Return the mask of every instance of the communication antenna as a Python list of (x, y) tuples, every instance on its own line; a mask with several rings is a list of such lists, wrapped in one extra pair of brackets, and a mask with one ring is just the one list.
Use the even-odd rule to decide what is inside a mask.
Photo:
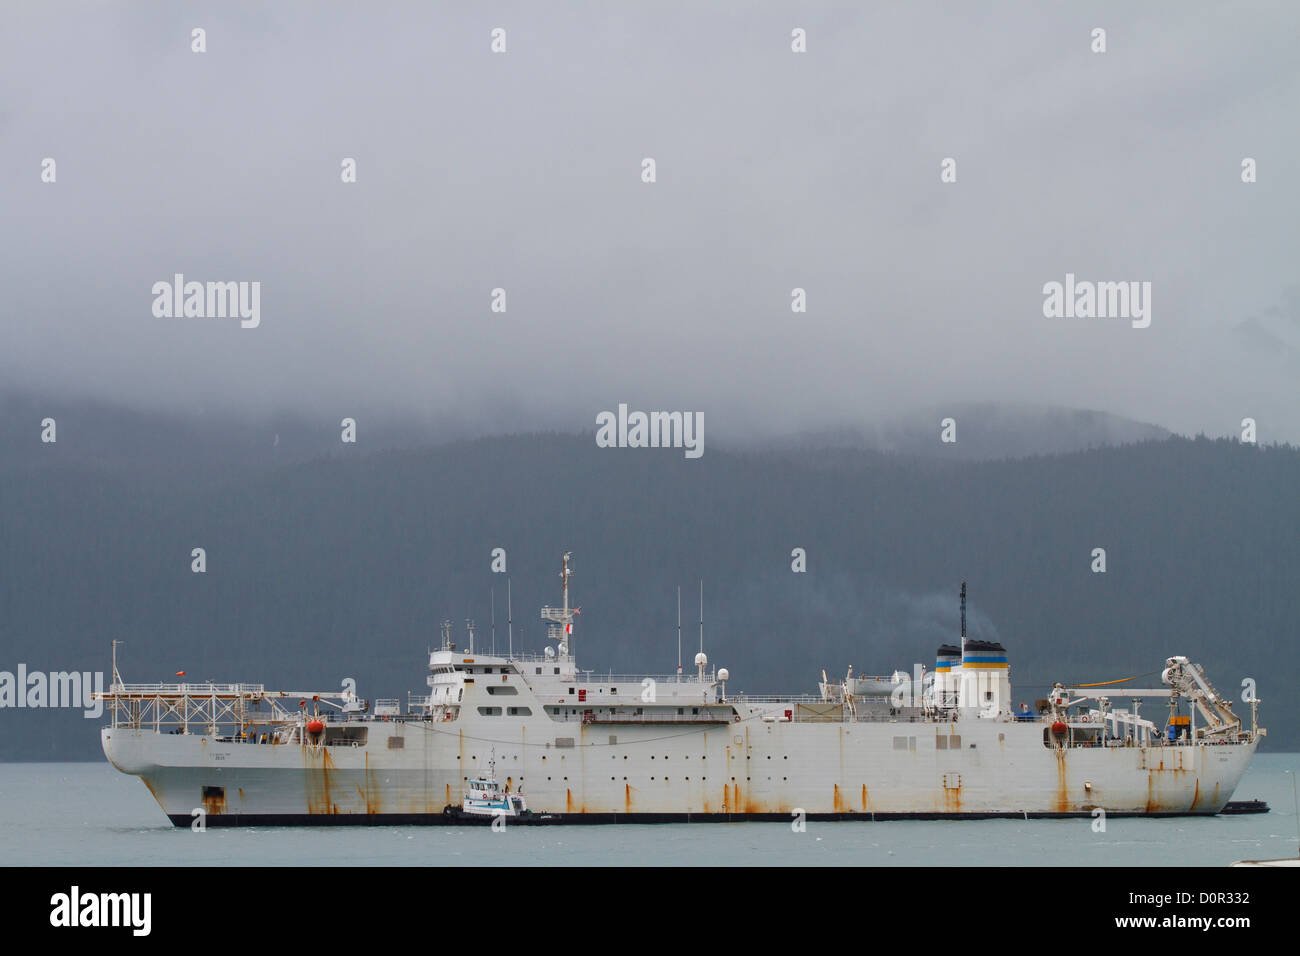
[(472, 619), (467, 617), (466, 622), (469, 640), (469, 653), (474, 654), (474, 625)]
[(703, 582), (700, 578), (700, 608), (699, 629), (700, 653), (703, 653)]
[(491, 610), (490, 623), (491, 645), (491, 653), (495, 656), (495, 609), (494, 588), (490, 587), (490, 598)]
[(677, 591), (677, 675), (679, 682), (682, 672), (681, 649), (681, 590), (679, 585)]
[(507, 582), (508, 631), (509, 649), (510, 657), (513, 658), (513, 642), (512, 619), (512, 613), (510, 581), (508, 577)]
[(966, 640), (966, 581), (963, 579), (960, 595), (960, 611), (961, 643), (963, 656), (963, 660)]

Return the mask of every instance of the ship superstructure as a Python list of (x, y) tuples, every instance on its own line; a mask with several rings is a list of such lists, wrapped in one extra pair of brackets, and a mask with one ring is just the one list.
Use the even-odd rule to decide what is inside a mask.
[(187, 826), (199, 815), (210, 825), (452, 823), (493, 781), (503, 794), (526, 794), (528, 817), (545, 822), (651, 822), (810, 818), (875, 820), (905, 817), (1087, 816), (1099, 808), (1117, 815), (1214, 814), (1226, 805), (1263, 735), (1253, 701), (1249, 729), (1187, 657), (1168, 657), (1159, 688), (1069, 687), (1059, 684), (1031, 706), (1013, 700), (1008, 657), (1002, 644), (965, 639), (963, 583), (961, 641), (938, 648), (934, 669), (831, 681), (823, 673), (818, 695), (728, 695), (728, 674), (697, 653), (694, 674), (598, 675), (578, 669), (574, 648), (576, 608), (569, 606), (570, 555), (563, 556), (561, 575), (562, 603), (541, 609), (550, 643), (541, 654), (499, 654), (458, 649), (446, 624), (440, 647), (428, 656), (427, 694), (409, 697), (404, 714), (398, 700), (363, 701), (353, 693), (268, 691), (260, 684), (126, 684), (113, 666), (112, 686), (103, 695), (112, 721), (101, 733), (106, 757), (121, 771), (141, 777), (172, 822)]

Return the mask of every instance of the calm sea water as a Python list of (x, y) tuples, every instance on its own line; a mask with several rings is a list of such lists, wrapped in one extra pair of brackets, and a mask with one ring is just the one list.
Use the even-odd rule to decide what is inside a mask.
[(484, 828), (412, 827), (368, 828), (349, 827), (212, 829), (200, 834), (171, 826), (141, 782), (102, 763), (0, 764), (0, 865), (442, 865), (559, 864), (582, 865), (995, 865), (1222, 866), (1239, 859), (1293, 856), (1297, 853), (1297, 820), (1292, 797), (1292, 777), (1300, 768), (1300, 754), (1264, 754), (1255, 758), (1233, 799), (1265, 799), (1273, 809), (1269, 814), (1185, 819), (1111, 819), (1104, 834), (1093, 832), (1091, 820), (904, 821), (872, 823), (809, 823), (804, 833), (794, 833), (788, 824), (764, 823), (569, 827), (516, 827), (499, 834)]

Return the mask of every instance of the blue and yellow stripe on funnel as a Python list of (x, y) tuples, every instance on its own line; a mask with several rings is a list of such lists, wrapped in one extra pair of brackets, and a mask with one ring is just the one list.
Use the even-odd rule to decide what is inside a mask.
[(1008, 658), (1004, 655), (977, 653), (965, 656), (962, 661), (962, 669), (1008, 669)]

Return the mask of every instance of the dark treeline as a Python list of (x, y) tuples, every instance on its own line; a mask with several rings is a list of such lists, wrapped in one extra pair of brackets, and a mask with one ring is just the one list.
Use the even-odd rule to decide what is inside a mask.
[[(255, 681), (290, 690), (332, 689), (351, 676), (364, 696), (400, 696), (424, 689), (424, 654), (450, 617), (462, 642), (466, 616), (476, 621), (480, 649), (491, 643), (489, 588), (495, 589), (496, 646), (507, 643), (506, 575), (489, 573), (491, 550), (506, 548), (513, 598), (515, 648), (537, 651), (544, 645), (538, 607), (559, 599), (559, 555), (572, 550), (579, 664), (597, 671), (670, 673), (676, 663), (676, 587), (682, 587), (683, 657), (688, 672), (698, 644), (698, 580), (705, 579), (705, 649), (712, 663), (730, 669), (732, 692), (814, 691), (820, 671), (881, 673), (932, 661), (936, 644), (957, 637), (959, 582), (970, 582), (970, 634), (1006, 643), (1019, 699), (1041, 697), (1051, 680), (1098, 681), (1135, 675), (1151, 687), (1166, 656), (1181, 652), (1204, 664), (1220, 692), (1239, 700), (1243, 677), (1257, 680), (1270, 750), (1297, 746), (1295, 574), (1300, 565), (1300, 450), (1178, 438), (1019, 460), (958, 462), (851, 451), (708, 452), (689, 461), (679, 451), (597, 449), (589, 436), (528, 435), (368, 453), (364, 446), (317, 460), (208, 469), (202, 479), (157, 480), (161, 445), (105, 466), (67, 451), (74, 432), (60, 423), (59, 444), (0, 458), (0, 670), (107, 670), (110, 639), (123, 639), (119, 663), (127, 680), (162, 680), (184, 669), (192, 679)], [(0, 759), (98, 758), (98, 725), (74, 712), (3, 710)], [(191, 549), (206, 548), (207, 573), (191, 573)], [(1106, 548), (1107, 573), (1091, 572), (1093, 548)], [(791, 572), (793, 548), (807, 550), (807, 573)]]

